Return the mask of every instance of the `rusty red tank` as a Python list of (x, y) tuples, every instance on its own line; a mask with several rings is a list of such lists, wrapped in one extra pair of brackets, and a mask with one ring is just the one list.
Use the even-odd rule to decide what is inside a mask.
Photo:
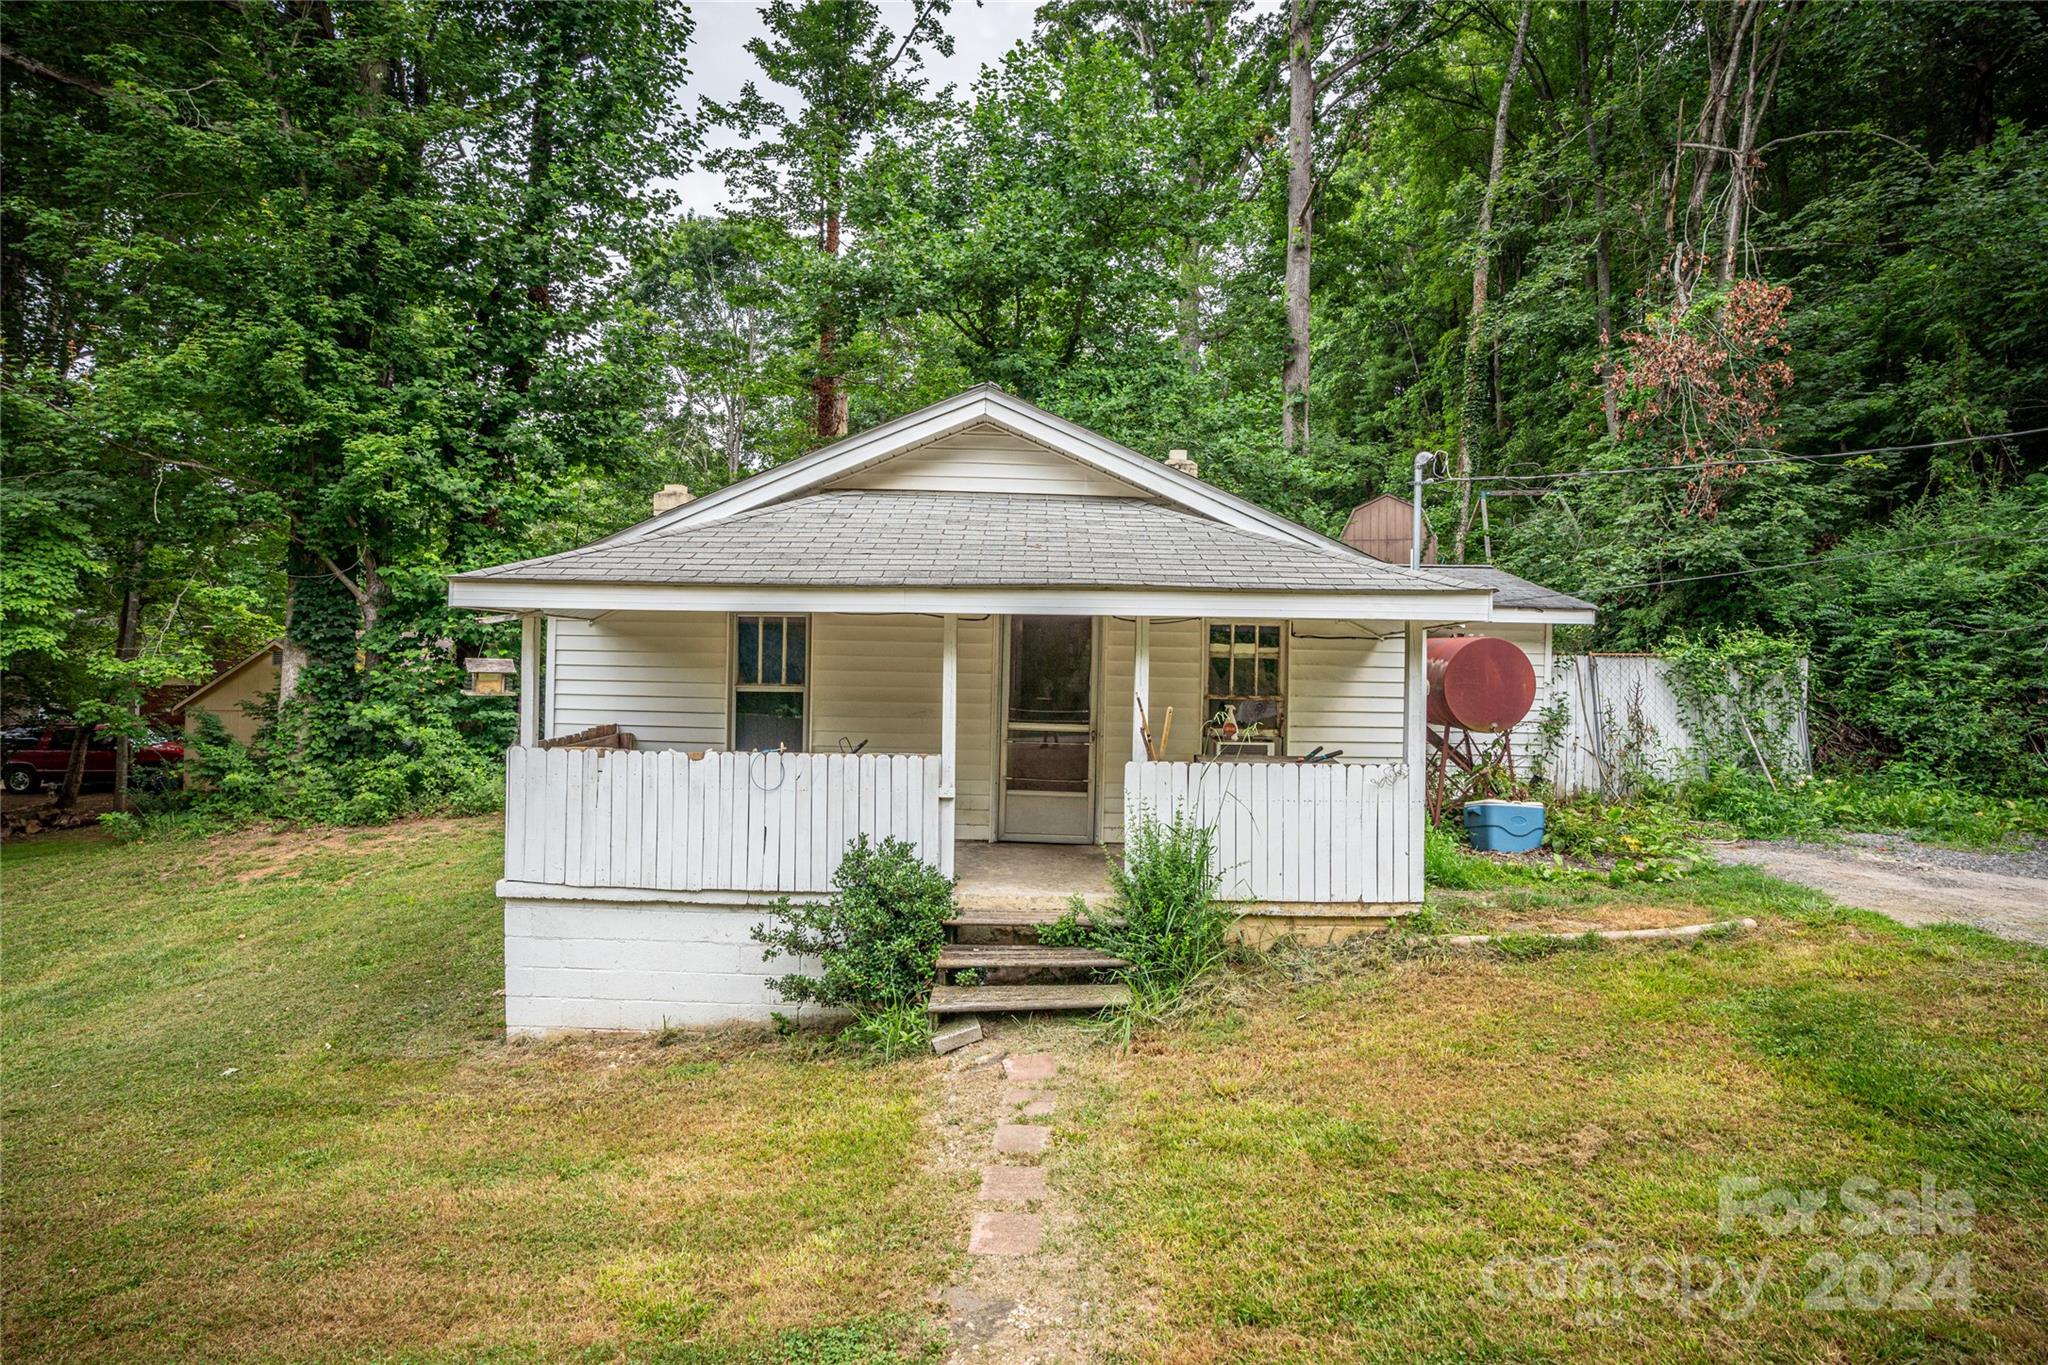
[(1486, 733), (1504, 731), (1526, 717), (1534, 703), (1536, 687), (1535, 673), (1526, 652), (1510, 641), (1486, 635), (1429, 639), (1427, 643), (1428, 675), (1427, 720), (1433, 725)]

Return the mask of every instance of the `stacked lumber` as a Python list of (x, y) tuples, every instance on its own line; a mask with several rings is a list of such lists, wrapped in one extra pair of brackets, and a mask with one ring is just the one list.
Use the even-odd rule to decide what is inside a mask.
[(617, 724), (600, 724), (575, 733), (542, 741), (539, 747), (543, 749), (637, 749), (637, 742), (633, 733), (622, 731)]

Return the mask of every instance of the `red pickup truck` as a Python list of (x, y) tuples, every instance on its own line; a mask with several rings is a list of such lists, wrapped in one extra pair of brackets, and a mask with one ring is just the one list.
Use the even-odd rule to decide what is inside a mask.
[[(8, 732), (4, 742), (4, 784), (7, 792), (18, 795), (36, 792), (45, 784), (62, 782), (76, 731), (72, 725), (27, 728)], [(165, 786), (171, 781), (173, 768), (184, 759), (184, 747), (174, 740), (154, 738), (134, 744), (132, 755), (134, 769), (130, 777), (136, 786)], [(111, 735), (94, 733), (87, 750), (82, 787), (111, 787), (114, 776), (115, 743)]]

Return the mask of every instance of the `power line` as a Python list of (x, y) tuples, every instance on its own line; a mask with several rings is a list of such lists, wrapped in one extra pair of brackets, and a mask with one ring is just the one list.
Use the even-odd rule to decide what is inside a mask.
[(1691, 470), (1734, 464), (1757, 465), (1792, 463), (1819, 463), (1879, 454), (1905, 452), (2023, 437), (2048, 433), (2048, 426), (2030, 429), (1925, 442), (1810, 455), (1794, 455), (1763, 448), (1741, 448), (1724, 457), (1711, 460), (1676, 464), (1650, 464), (1615, 468), (1595, 467), (1538, 473), (1447, 476), (1426, 480), (1426, 484), (1476, 483), (1512, 481), (1523, 482)]
[[(1867, 559), (1889, 555), (1992, 540), (2003, 540), (2048, 528), (2047, 522), (2013, 531), (1924, 542), (1870, 551), (1824, 555), (1808, 559), (1720, 572), (1632, 583), (1599, 590), (1605, 596), (1647, 588), (1657, 588), (1695, 582), (1747, 576), (1768, 572), (1807, 567), (1818, 564)], [(2048, 542), (2048, 535), (2021, 541), (2026, 544)]]

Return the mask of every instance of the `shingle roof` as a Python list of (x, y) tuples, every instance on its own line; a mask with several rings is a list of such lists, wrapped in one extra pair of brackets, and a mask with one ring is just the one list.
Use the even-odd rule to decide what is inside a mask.
[(1593, 603), (1547, 588), (1498, 568), (1486, 565), (1453, 565), (1438, 564), (1427, 566), (1426, 571), (1462, 586), (1476, 587), (1494, 591), (1496, 607), (1515, 609), (1557, 610), (1597, 610)]
[(1144, 499), (940, 492), (835, 491), (817, 493), (706, 524), (687, 522), (634, 539), (476, 571), (459, 577), (490, 580), (752, 586), (1161, 588), (1226, 591), (1458, 591), (1469, 587), (1432, 567), (1418, 574), (1335, 545), (1325, 550), (1231, 527)]

